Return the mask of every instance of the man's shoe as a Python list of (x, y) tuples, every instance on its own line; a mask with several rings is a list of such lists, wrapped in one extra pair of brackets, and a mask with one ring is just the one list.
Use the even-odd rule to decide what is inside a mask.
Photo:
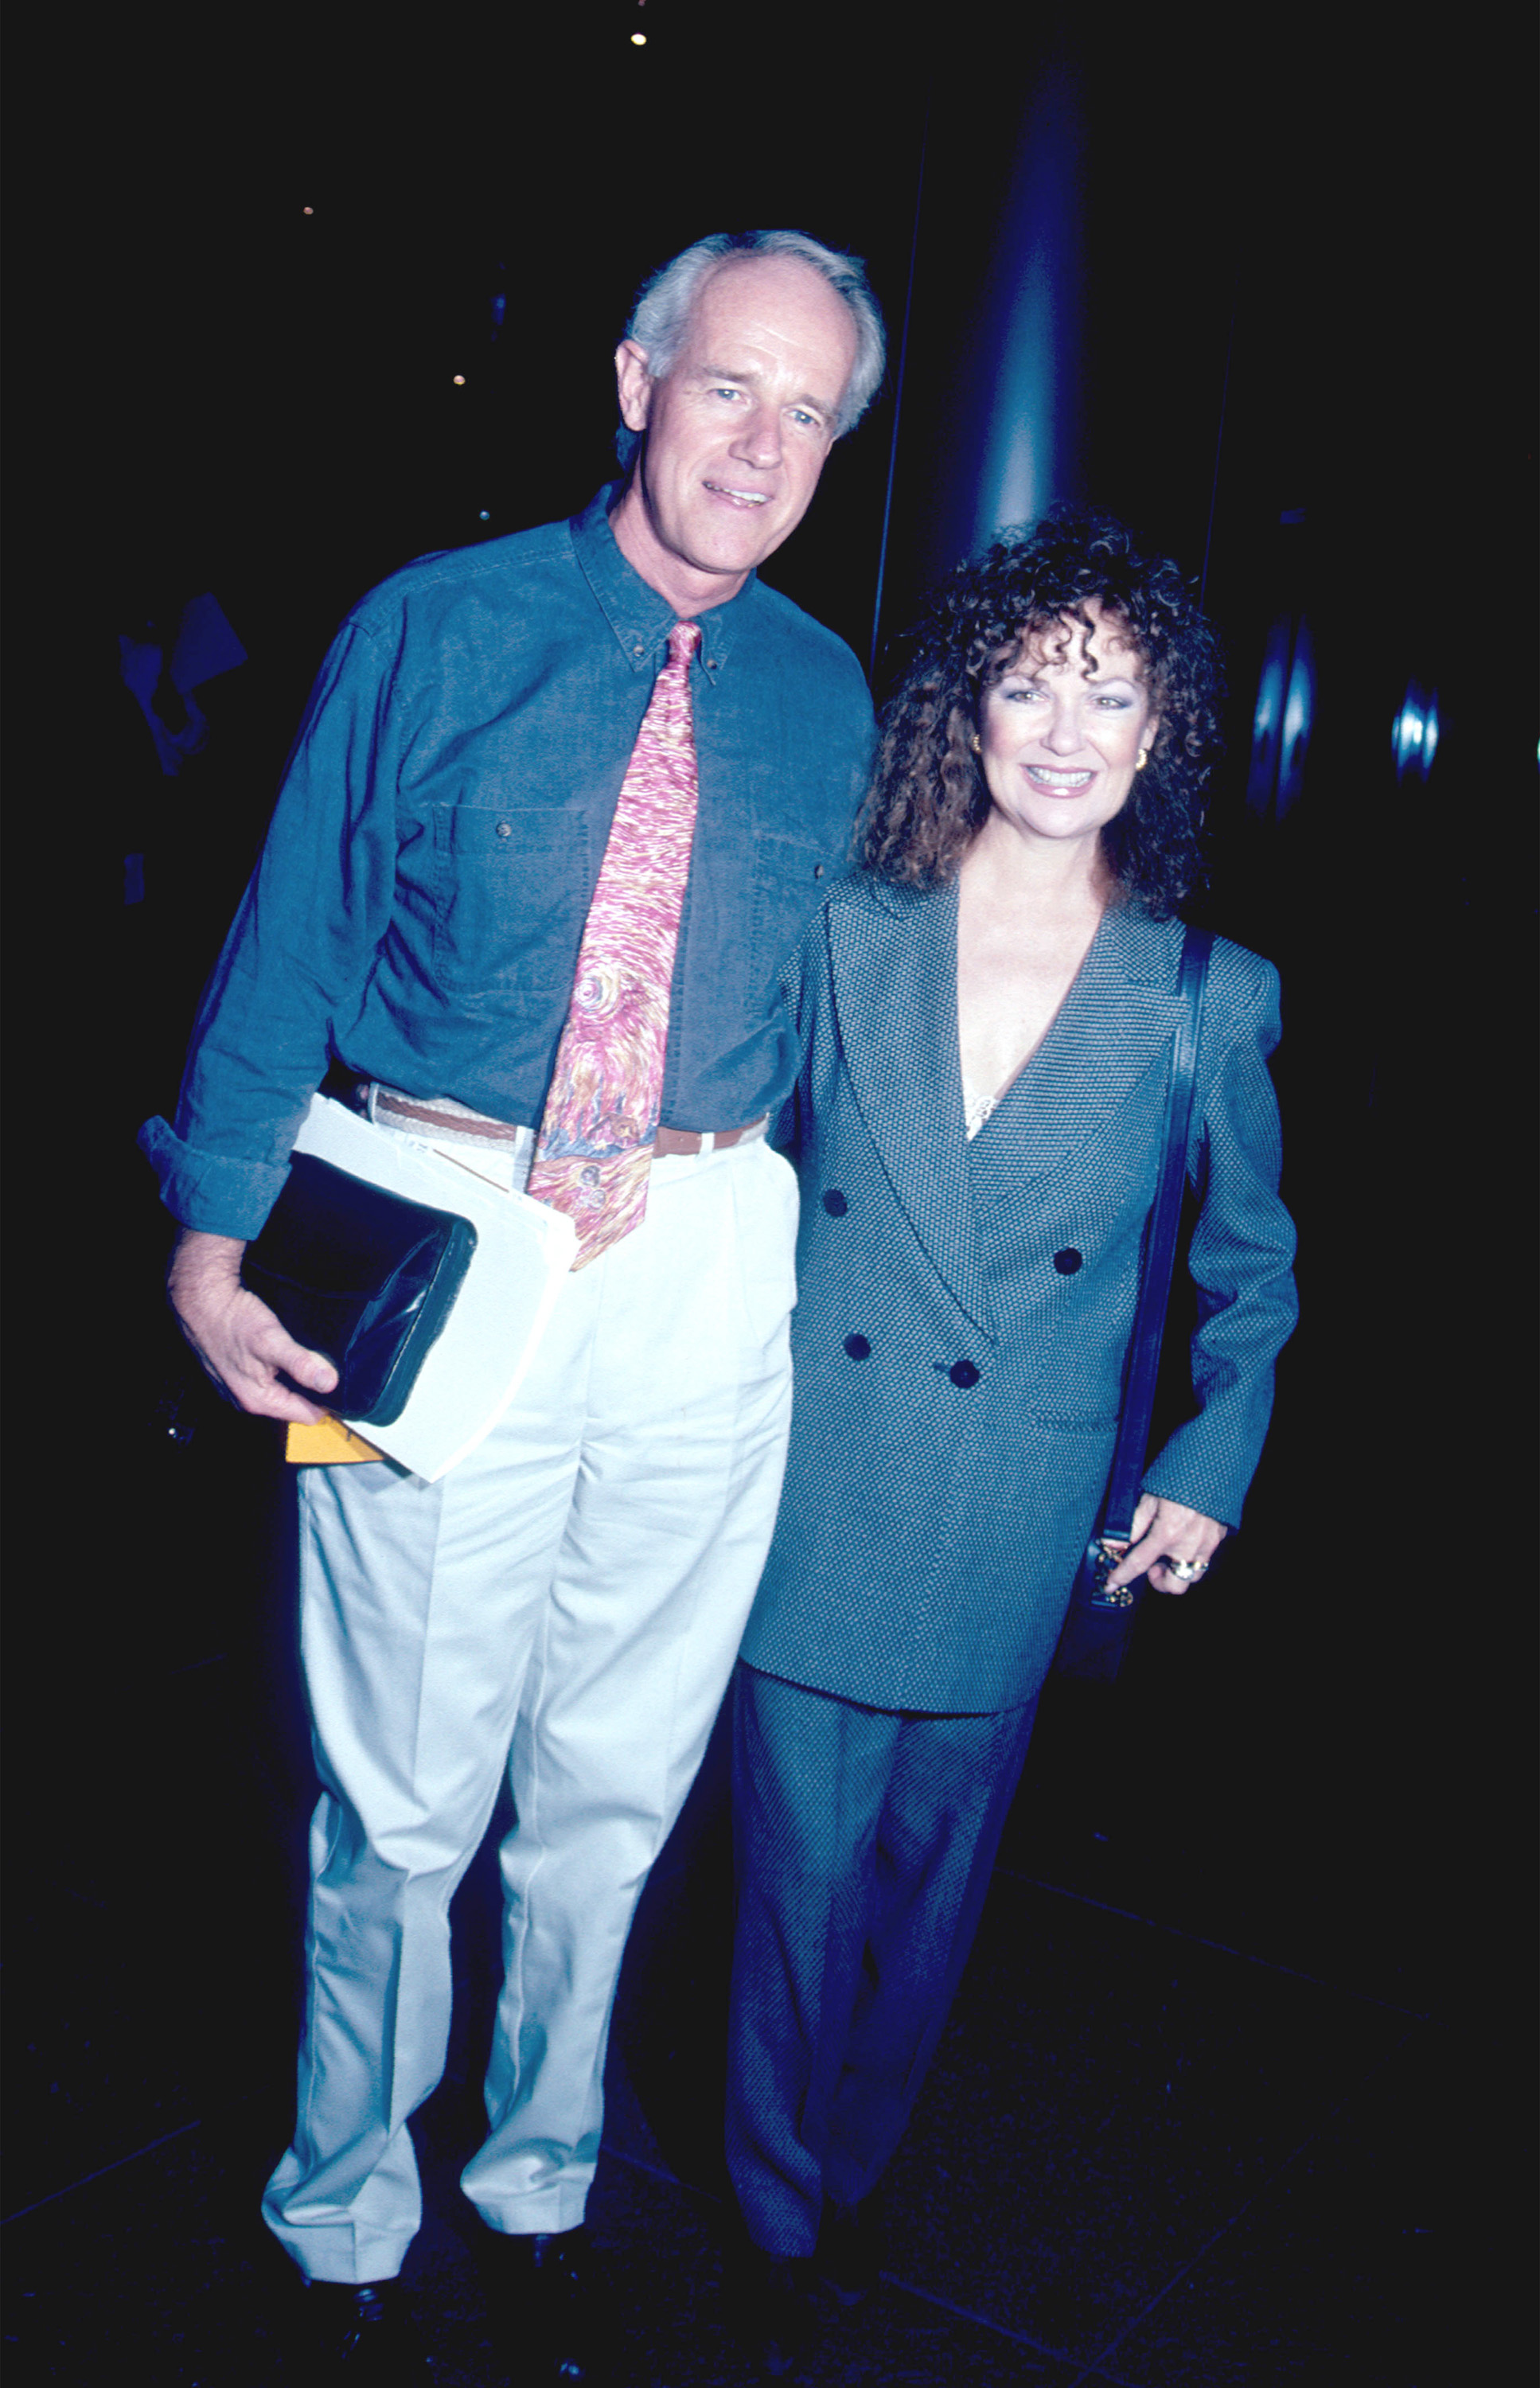
[(295, 2375), (300, 2382), (320, 2383), (343, 2375), (353, 2388), (411, 2388), (433, 2380), (433, 2364), (424, 2353), (398, 2283), (393, 2280), (363, 2284), (312, 2282), (303, 2293), (301, 2344), (295, 2348)]
[(491, 2300), (498, 2346), (512, 2381), (534, 2387), (598, 2388), (610, 2378), (610, 2345), (594, 2253), (587, 2230), (581, 2227), (561, 2233), (514, 2234), (488, 2233), (486, 2250), (490, 2274)]
[(851, 2308), (861, 2304), (877, 2285), (886, 2256), (886, 2234), (879, 2198), (875, 2191), (854, 2205), (842, 2205), (826, 2198), (813, 2267), (840, 2305)]
[(761, 2378), (780, 2379), (794, 2375), (804, 2357), (810, 2354), (820, 2324), (813, 2289), (810, 2260), (804, 2257), (776, 2258), (751, 2244), (738, 2255), (738, 2325), (739, 2334), (752, 2349)]

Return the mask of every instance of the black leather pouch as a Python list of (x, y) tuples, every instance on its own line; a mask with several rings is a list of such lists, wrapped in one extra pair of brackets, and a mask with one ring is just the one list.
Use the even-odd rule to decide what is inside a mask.
[(324, 1400), (335, 1415), (361, 1426), (392, 1424), (400, 1417), (426, 1353), (443, 1328), (475, 1248), (477, 1234), (470, 1220), (407, 1199), (350, 1175), (311, 1154), (295, 1153), (284, 1188), (260, 1234), (246, 1248), (242, 1279), (277, 1315), (296, 1340), (324, 1354), (338, 1369), (339, 1384)]
[(1108, 1594), (1105, 1581), (1128, 1543), (1105, 1545), (1099, 1537), (1092, 1540), (1083, 1556), (1054, 1663), (1054, 1672), (1096, 1682), (1111, 1682), (1118, 1675), (1145, 1586), (1142, 1581)]

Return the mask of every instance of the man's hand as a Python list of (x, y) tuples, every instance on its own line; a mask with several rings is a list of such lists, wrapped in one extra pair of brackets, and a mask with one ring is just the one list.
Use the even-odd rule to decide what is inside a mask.
[(1132, 1521), (1133, 1543), (1107, 1579), (1108, 1588), (1121, 1587), (1147, 1571), (1151, 1587), (1158, 1592), (1179, 1595), (1205, 1572), (1209, 1562), (1228, 1531), (1227, 1527), (1177, 1503), (1145, 1492), (1141, 1498)]
[(181, 1329), (208, 1374), (223, 1395), (247, 1413), (298, 1423), (315, 1423), (327, 1413), (279, 1380), (281, 1372), (322, 1396), (336, 1386), (337, 1371), (322, 1354), (305, 1349), (290, 1337), (271, 1310), (240, 1282), (240, 1264), (245, 1246), (242, 1240), (183, 1228), (168, 1272), (168, 1293)]

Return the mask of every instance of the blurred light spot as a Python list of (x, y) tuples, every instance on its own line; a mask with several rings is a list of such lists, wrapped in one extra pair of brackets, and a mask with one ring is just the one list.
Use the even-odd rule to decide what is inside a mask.
[(1285, 657), (1279, 653), (1280, 641), (1276, 626), (1269, 639), (1269, 651), (1260, 679), (1254, 718), (1254, 744), (1261, 745), (1272, 740), (1276, 733), (1282, 692)]
[(1313, 651), (1308, 628), (1304, 619), (1284, 616), (1276, 619), (1269, 631), (1254, 711), (1251, 762), (1247, 790), (1247, 807), (1257, 817), (1282, 820), (1300, 795), (1312, 722), (1314, 693)]
[(490, 520), (490, 511), (486, 509), (483, 509), (479, 511), (478, 519), (485, 522)]
[(455, 386), (464, 386), (465, 382), (465, 376), (461, 374), (457, 374), (452, 378)]
[(637, 46), (645, 46), (647, 42), (647, 35), (637, 32), (630, 38), (632, 44)]
[(1284, 619), (1272, 624), (1258, 684), (1252, 731), (1252, 756), (1247, 792), (1248, 807), (1253, 813), (1265, 816), (1270, 813), (1276, 790), (1278, 756), (1283, 703), (1290, 654), (1290, 624)]
[(308, 216), (313, 216), (314, 212), (313, 207), (309, 205), (306, 205), (303, 209), (303, 212)]
[(1431, 770), (1438, 741), (1439, 728), (1436, 690), (1425, 687), (1415, 680), (1409, 683), (1393, 728), (1393, 756), (1398, 781), (1413, 776), (1425, 780)]
[(1313, 710), (1313, 667), (1307, 630), (1302, 620), (1298, 631), (1283, 707), (1277, 808), (1281, 818), (1298, 795)]

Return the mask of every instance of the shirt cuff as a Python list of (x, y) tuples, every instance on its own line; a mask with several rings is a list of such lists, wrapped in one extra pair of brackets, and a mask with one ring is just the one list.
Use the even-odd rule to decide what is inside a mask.
[(192, 1230), (250, 1241), (259, 1234), (288, 1175), (287, 1162), (278, 1165), (207, 1153), (188, 1145), (161, 1115), (142, 1125), (135, 1142), (158, 1175), (161, 1200), (180, 1224)]

